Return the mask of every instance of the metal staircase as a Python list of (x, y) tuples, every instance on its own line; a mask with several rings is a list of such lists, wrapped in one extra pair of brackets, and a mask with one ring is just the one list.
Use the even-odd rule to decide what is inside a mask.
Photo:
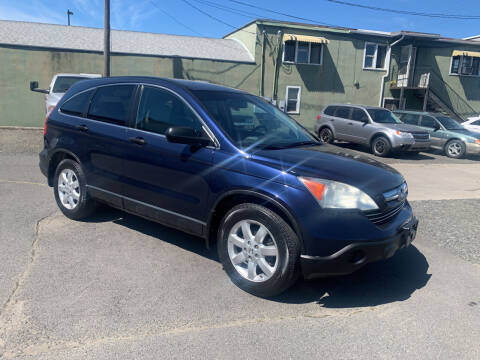
[(461, 122), (465, 121), (469, 117), (480, 115), (480, 109), (474, 109), (462, 95), (461, 95), (447, 83), (442, 79), (443, 78), (430, 67), (416, 67), (415, 74), (407, 86), (400, 87), (392, 86), (392, 90), (400, 90), (400, 106), (405, 108), (405, 101), (401, 101), (405, 94), (411, 93), (423, 102), (423, 111), (440, 112), (445, 114)]

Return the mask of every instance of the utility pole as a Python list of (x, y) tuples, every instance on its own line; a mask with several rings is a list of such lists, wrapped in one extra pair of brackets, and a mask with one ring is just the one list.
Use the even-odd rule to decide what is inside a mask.
[(104, 76), (109, 78), (110, 74), (110, 0), (105, 0), (104, 3)]
[(67, 12), (68, 22), (68, 26), (70, 26), (70, 16), (74, 14), (73, 12), (68, 9)]

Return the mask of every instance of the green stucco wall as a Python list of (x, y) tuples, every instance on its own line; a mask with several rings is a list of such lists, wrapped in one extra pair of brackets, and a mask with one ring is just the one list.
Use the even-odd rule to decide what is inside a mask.
[[(370, 70), (363, 70), (363, 61), (365, 41), (382, 42), (378, 39), (365, 37), (361, 39), (347, 33), (331, 33), (301, 29), (293, 29), (269, 26), (260, 27), (260, 31), (264, 29), (267, 33), (264, 87), (265, 85), (265, 96), (273, 98), (273, 87), (275, 68), (274, 57), (278, 50), (278, 29), (285, 33), (293, 33), (299, 35), (323, 36), (329, 40), (329, 44), (323, 46), (323, 65), (299, 64), (288, 64), (282, 63), (280, 54), (279, 70), (277, 90), (277, 99), (285, 100), (287, 86), (302, 86), (301, 97), (300, 114), (291, 115), (308, 128), (312, 129), (316, 121), (316, 117), (325, 106), (332, 103), (350, 103), (355, 104), (378, 105), (379, 101), (381, 80), (386, 71)], [(261, 45), (257, 49), (257, 59), (260, 59)]]
[[(0, 83), (1, 87), (0, 106), (1, 115), (0, 120), (0, 126), (43, 126), (45, 114), (45, 96), (40, 93), (29, 91), (29, 81), (38, 80), (40, 88), (47, 88), (50, 84), (52, 77), (58, 73), (103, 73), (103, 56), (99, 53), (76, 52), (7, 47), (0, 47)], [(244, 63), (238, 63), (197, 59), (168, 58), (160, 57), (124, 55), (114, 54), (111, 59), (111, 75), (143, 75), (202, 80), (208, 81), (254, 92), (258, 85), (258, 81), (254, 74), (259, 65)]]
[(468, 47), (460, 45), (450, 47), (436, 48), (427, 47), (419, 48), (417, 54), (416, 71), (424, 72), (431, 71), (437, 74), (434, 78), (431, 78), (432, 89), (436, 92), (438, 96), (460, 114), (468, 110), (464, 102), (468, 102), (468, 106), (480, 113), (480, 77), (476, 76), (462, 76), (449, 74), (452, 54), (454, 50), (463, 50), (478, 51), (478, 48)]

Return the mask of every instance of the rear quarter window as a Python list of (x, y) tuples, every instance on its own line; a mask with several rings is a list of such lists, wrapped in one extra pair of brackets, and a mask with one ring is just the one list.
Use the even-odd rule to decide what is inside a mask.
[(76, 94), (68, 100), (61, 106), (60, 111), (65, 114), (77, 116), (83, 116), (86, 111), (91, 97), (94, 92), (94, 89)]
[(324, 114), (331, 116), (333, 116), (335, 112), (336, 108), (335, 106), (329, 106), (324, 110)]

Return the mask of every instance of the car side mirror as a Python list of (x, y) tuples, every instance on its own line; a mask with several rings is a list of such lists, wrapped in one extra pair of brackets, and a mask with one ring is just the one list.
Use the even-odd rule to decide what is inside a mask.
[(174, 143), (179, 143), (183, 144), (196, 145), (201, 147), (211, 145), (211, 139), (207, 137), (202, 136), (198, 131), (190, 127), (176, 126), (174, 127), (169, 127), (166, 131), (165, 135), (168, 141)]
[(441, 129), (440, 125), (437, 123), (435, 123), (434, 126), (434, 131), (437, 131)]
[(49, 92), (49, 90), (43, 89), (39, 89), (38, 86), (38, 81), (31, 81), (30, 84), (30, 90), (36, 92), (45, 93), (43, 94), (48, 94)]

